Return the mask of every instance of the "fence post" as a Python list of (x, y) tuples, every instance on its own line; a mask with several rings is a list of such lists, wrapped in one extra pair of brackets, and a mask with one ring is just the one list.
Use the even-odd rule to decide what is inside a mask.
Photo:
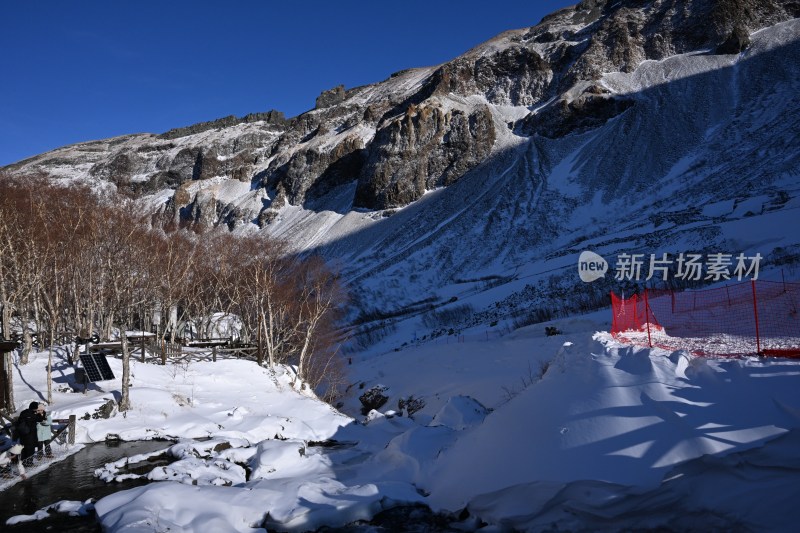
[(161, 340), (160, 338), (161, 357), (162, 365), (166, 365), (167, 356), (166, 354), (165, 343), (166, 341), (162, 338)]
[(216, 346), (212, 346), (212, 362), (216, 362), (217, 358), (217, 348)]
[(650, 315), (649, 309), (648, 292), (646, 286), (644, 290), (645, 310), (645, 317), (647, 326), (648, 340), (649, 347), (653, 348), (652, 347), (651, 333), (650, 329), (649, 318), (649, 313)]
[(145, 356), (146, 352), (145, 345), (145, 337), (142, 333), (141, 338), (141, 351), (142, 349), (141, 358), (141, 362), (145, 364)]
[(755, 281), (751, 279), (752, 292), (753, 296), (753, 304), (755, 324), (756, 335), (757, 347), (757, 353), (761, 354), (760, 344), (759, 323), (757, 305), (757, 297)]
[(68, 429), (68, 445), (75, 445), (76, 421), (76, 415), (72, 414), (69, 418)]

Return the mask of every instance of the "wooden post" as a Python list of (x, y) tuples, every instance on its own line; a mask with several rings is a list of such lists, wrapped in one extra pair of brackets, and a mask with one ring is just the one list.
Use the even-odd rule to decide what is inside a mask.
[(76, 421), (76, 415), (72, 414), (69, 418), (68, 431), (68, 435), (67, 439), (69, 445), (75, 445)]
[(141, 336), (141, 362), (145, 364), (145, 356), (146, 352), (145, 347), (145, 337), (143, 333)]
[(217, 348), (215, 344), (213, 347), (212, 345), (212, 362), (216, 362), (217, 356)]

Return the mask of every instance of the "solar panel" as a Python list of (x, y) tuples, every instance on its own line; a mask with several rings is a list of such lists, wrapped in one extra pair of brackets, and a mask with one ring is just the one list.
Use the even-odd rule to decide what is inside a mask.
[(108, 363), (104, 354), (100, 353), (90, 353), (88, 354), (81, 354), (80, 357), (82, 363), (89, 381), (93, 382), (114, 379), (114, 375)]

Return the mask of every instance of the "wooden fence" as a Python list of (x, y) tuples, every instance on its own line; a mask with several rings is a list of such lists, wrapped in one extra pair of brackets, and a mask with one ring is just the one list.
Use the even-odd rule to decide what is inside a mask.
[(156, 344), (148, 344), (136, 346), (130, 355), (144, 362), (159, 363), (165, 366), (168, 362), (179, 363), (201, 361), (215, 362), (219, 359), (237, 359), (258, 360), (258, 348), (250, 345), (240, 345), (234, 346), (216, 343), (199, 343), (187, 345), (165, 342), (160, 345)]
[[(147, 362), (165, 365), (169, 362), (176, 363), (195, 361), (208, 361), (215, 362), (219, 359), (244, 359), (258, 361), (258, 346), (247, 344), (231, 344), (228, 339), (219, 339), (191, 342), (185, 345), (176, 343), (164, 342), (160, 344), (153, 342), (152, 337), (141, 343), (137, 336), (136, 340), (131, 339), (129, 346), (131, 357), (143, 362)], [(108, 355), (119, 355), (122, 349), (121, 342), (107, 342), (90, 345), (89, 349), (93, 352), (102, 352)]]

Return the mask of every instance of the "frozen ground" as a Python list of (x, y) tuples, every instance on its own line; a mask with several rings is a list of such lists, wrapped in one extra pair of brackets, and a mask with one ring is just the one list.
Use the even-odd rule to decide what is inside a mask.
[[(178, 461), (145, 474), (154, 483), (105, 497), (94, 505), (100, 521), (108, 531), (207, 531), (312, 530), (324, 525), (341, 526), (401, 504), (422, 503), (470, 529), (499, 526), (526, 529), (710, 528), (789, 531), (800, 516), (792, 502), (800, 495), (800, 464), (794, 451), (800, 442), (800, 361), (776, 359), (704, 359), (677, 352), (623, 346), (612, 339), (597, 316), (555, 322), (564, 334), (547, 338), (543, 325), (528, 326), (499, 339), (411, 347), (378, 355), (350, 366), (353, 386), (343, 408), (353, 416), (346, 416), (291, 385), (291, 369), (269, 372), (243, 360), (161, 366), (133, 362), (133, 411), (107, 419), (79, 419), (79, 442), (99, 441), (112, 433), (124, 439), (171, 437), (180, 440), (168, 450)], [(84, 416), (119, 394), (116, 379), (86, 393), (56, 392), (52, 409), (57, 417)], [(45, 393), (45, 354), (40, 354), (14, 375), (17, 404), (24, 405)], [(365, 418), (359, 413), (357, 396), (377, 383), (386, 386), (389, 402)], [(394, 415), (399, 397), (421, 397), (427, 404), (411, 418)], [(98, 465), (97, 475), (109, 481), (121, 477), (121, 464)], [(56, 366), (56, 387), (65, 390), (73, 371), (60, 362)], [(121, 376), (119, 360), (110, 360), (113, 370)]]

